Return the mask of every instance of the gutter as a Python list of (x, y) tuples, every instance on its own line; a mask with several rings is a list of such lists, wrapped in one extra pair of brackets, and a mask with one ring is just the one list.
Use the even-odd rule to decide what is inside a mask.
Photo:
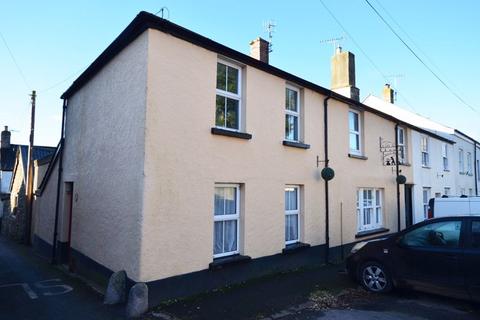
[[(329, 235), (329, 181), (325, 179), (325, 244), (326, 248), (325, 253), (325, 263), (329, 264), (329, 250), (330, 246)], [(324, 165), (326, 169), (329, 165), (328, 150), (328, 101), (331, 97), (329, 94), (324, 100)]]
[(58, 173), (57, 188), (56, 201), (55, 214), (54, 227), (52, 248), (51, 259), (51, 264), (56, 264), (56, 252), (58, 232), (57, 230), (58, 228), (59, 208), (61, 184), (63, 172), (63, 149), (65, 138), (64, 130), (65, 128), (65, 121), (67, 104), (67, 100), (65, 98), (63, 101), (62, 121), (61, 132), (61, 136), (59, 144), (59, 162)]

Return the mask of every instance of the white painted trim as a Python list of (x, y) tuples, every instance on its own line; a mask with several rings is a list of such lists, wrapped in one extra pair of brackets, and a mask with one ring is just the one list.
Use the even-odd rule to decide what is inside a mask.
[[(295, 210), (285, 210), (285, 217), (292, 215), (296, 215), (297, 217), (297, 239), (286, 241), (285, 242), (286, 245), (297, 243), (300, 241), (301, 237), (300, 213), (301, 211), (300, 196), (301, 189), (299, 185), (286, 185), (284, 189), (284, 195), (287, 188), (292, 188), (296, 189), (297, 193), (297, 209)], [(284, 197), (284, 201), (286, 201), (285, 196)], [(286, 238), (286, 233), (285, 236)]]
[[(361, 113), (358, 111), (353, 109), (349, 109), (348, 118), (347, 120), (349, 124), (349, 131), (348, 142), (350, 153), (358, 155), (362, 155), (362, 127), (363, 129), (362, 122)], [(358, 131), (352, 130), (352, 128), (350, 128), (350, 113), (353, 113), (357, 115), (358, 127)], [(356, 149), (351, 149), (350, 142), (350, 134), (354, 134), (358, 136), (358, 150)]]
[[(286, 84), (285, 89), (287, 89), (294, 91), (297, 93), (297, 97), (296, 101), (297, 111), (288, 110), (286, 105), (284, 106), (285, 114), (285, 118), (287, 114), (295, 117), (297, 117), (297, 140), (287, 138), (284, 132), (284, 139), (288, 141), (297, 142), (299, 142), (303, 140), (301, 136), (301, 106), (300, 93), (300, 89), (297, 87), (291, 86), (293, 85)], [(286, 94), (286, 90), (285, 91), (285, 96)]]
[[(236, 227), (237, 225), (236, 232), (237, 237), (236, 242), (237, 246), (235, 251), (224, 252), (217, 254), (213, 254), (213, 258), (218, 258), (238, 254), (240, 245), (239, 243), (240, 239), (240, 208), (240, 184), (228, 184), (216, 183), (214, 186), (214, 191), (216, 187), (217, 188), (235, 188), (236, 202), (235, 204), (236, 208), (236, 213), (228, 215), (214, 215), (214, 222), (219, 221), (230, 221), (237, 220)], [(214, 231), (216, 229), (213, 229), (213, 233)], [(215, 192), (214, 195), (215, 198)]]
[[(241, 132), (243, 126), (242, 111), (243, 113), (242, 98), (243, 91), (242, 82), (242, 76), (243, 68), (239, 65), (232, 63), (222, 59), (217, 59), (217, 65), (219, 63), (238, 70), (238, 92), (237, 94), (216, 88), (216, 94), (228, 98), (233, 99), (238, 101), (238, 129), (230, 128), (223, 126), (217, 126), (215, 118), (215, 127), (236, 132)], [(225, 111), (225, 117), (226, 115), (226, 109)], [(226, 80), (228, 81), (228, 76)], [(216, 103), (215, 106), (216, 109)]]
[[(357, 205), (357, 230), (360, 232), (364, 231), (373, 230), (383, 227), (384, 216), (384, 199), (383, 201), (384, 194), (384, 190), (381, 188), (358, 188), (357, 191), (358, 202)], [(372, 195), (372, 206), (364, 206), (364, 197), (363, 195), (364, 191), (371, 191)], [(365, 224), (364, 217), (364, 209), (371, 209), (370, 222), (369, 224)], [(376, 210), (380, 209), (379, 223), (376, 222)], [(377, 206), (377, 198), (376, 194), (378, 190), (379, 194), (379, 203)]]

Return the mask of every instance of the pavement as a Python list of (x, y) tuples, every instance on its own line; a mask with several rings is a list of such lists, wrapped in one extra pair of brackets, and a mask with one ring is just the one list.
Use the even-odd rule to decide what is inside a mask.
[(299, 270), (294, 272), (266, 277), (221, 290), (200, 295), (183, 300), (171, 301), (152, 310), (144, 319), (183, 320), (217, 319), (288, 320), (372, 320), (376, 319), (389, 320), (435, 320), (445, 318), (449, 320), (467, 320), (480, 319), (480, 305), (465, 301), (452, 299), (408, 290), (396, 290), (389, 294), (376, 294), (367, 292), (361, 288), (344, 273), (342, 265), (330, 265), (319, 268)]
[(92, 319), (124, 319), (125, 311), (124, 306), (111, 306), (103, 305), (103, 296), (84, 282), (51, 265), (48, 261), (34, 254), (31, 248), (10, 241), (0, 237), (0, 319), (31, 320), (80, 319), (85, 320)]

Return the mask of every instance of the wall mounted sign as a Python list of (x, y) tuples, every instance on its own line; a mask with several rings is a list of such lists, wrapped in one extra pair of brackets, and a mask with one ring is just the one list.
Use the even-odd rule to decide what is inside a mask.
[(382, 153), (383, 157), (383, 165), (386, 166), (395, 166), (396, 164), (396, 152), (397, 148), (395, 144), (387, 140), (380, 138), (380, 152)]

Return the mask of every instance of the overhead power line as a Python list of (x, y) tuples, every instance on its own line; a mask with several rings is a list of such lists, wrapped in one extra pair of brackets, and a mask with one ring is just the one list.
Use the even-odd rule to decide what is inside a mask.
[(12, 60), (24, 83), (27, 88), (27, 89), (31, 89), (31, 87), (28, 82), (22, 70), (16, 60), (11, 50), (10, 49), (6, 40), (2, 33), (0, 31), (0, 36)]
[[(362, 48), (359, 44), (355, 39), (348, 31), (344, 26), (334, 14), (325, 4), (323, 0), (320, 0), (320, 2), (325, 9), (333, 19), (340, 27), (345, 33), (348, 37), (355, 45), (366, 58), (373, 67), (381, 76), (384, 80), (387, 84), (390, 80), (381, 70), (377, 65)], [(398, 92), (398, 93), (402, 98), (407, 105), (415, 112), (417, 112), (415, 108), (411, 105), (409, 101), (402, 93), (403, 92)]]
[(475, 112), (478, 112), (478, 110), (468, 103), (443, 80), (429, 65), (425, 63), (423, 59), (410, 47), (396, 31), (380, 13), (370, 2), (369, 0), (364, 0), (368, 5), (382, 21), (390, 30), (403, 44), (414, 56), (439, 82), (453, 95), (461, 102)]

